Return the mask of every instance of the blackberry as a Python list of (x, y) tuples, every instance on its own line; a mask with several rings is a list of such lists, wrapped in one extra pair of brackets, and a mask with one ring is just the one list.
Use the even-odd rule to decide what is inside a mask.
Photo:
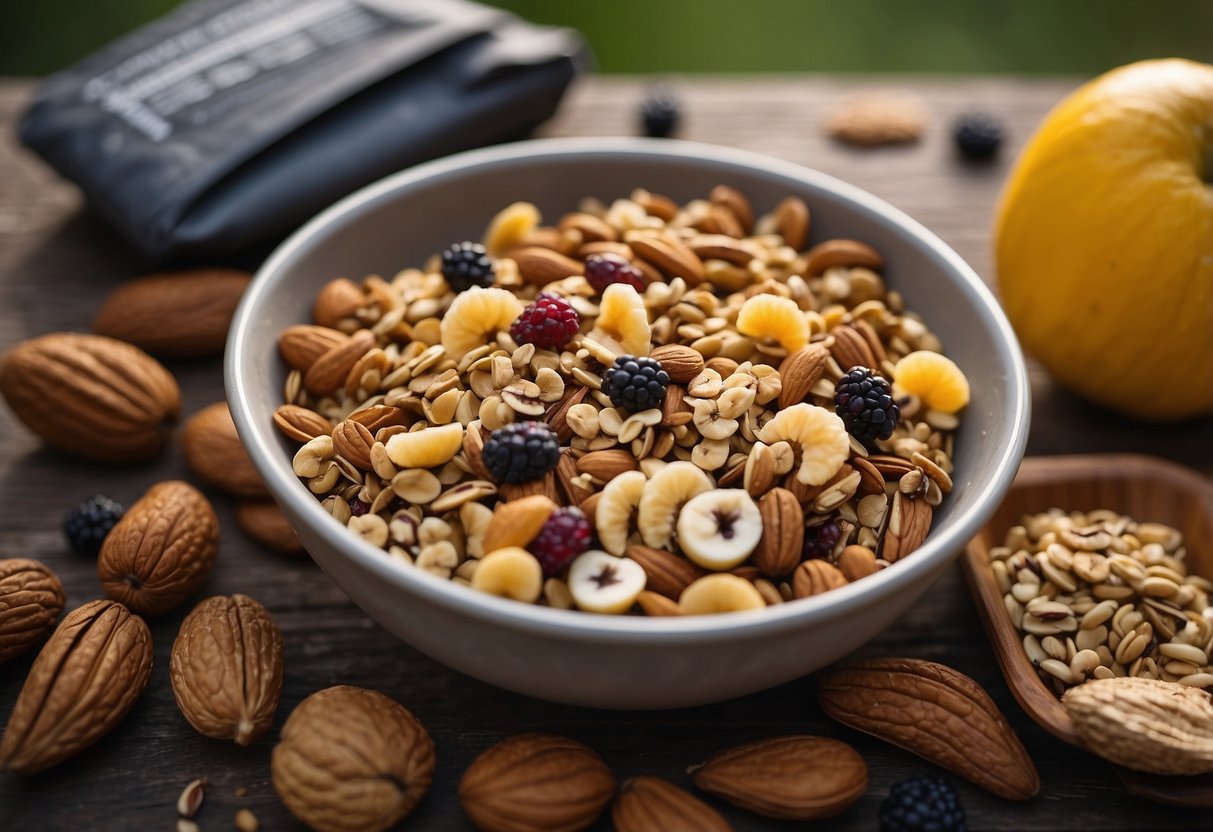
[(554, 431), (544, 422), (524, 421), (508, 424), (492, 432), (484, 445), (482, 456), (483, 461), (497, 483), (518, 483), (539, 479), (555, 468), (560, 454), (559, 441)]
[(616, 283), (626, 283), (642, 293), (644, 289), (644, 279), (639, 269), (622, 257), (614, 254), (590, 254), (585, 261), (585, 277), (599, 295), (609, 286)]
[(841, 537), (841, 530), (836, 521), (832, 520), (816, 526), (805, 527), (802, 552), (802, 559), (829, 559)]
[(474, 286), (489, 287), (494, 281), (494, 265), (482, 245), (466, 241), (461, 243), (453, 244), (442, 252), (441, 272), (448, 285), (454, 292), (463, 292)]
[(676, 132), (681, 121), (681, 104), (671, 87), (664, 84), (658, 84), (651, 87), (640, 108), (640, 118), (645, 136), (660, 138), (668, 138)]
[(616, 358), (612, 366), (606, 372), (601, 388), (615, 406), (630, 412), (637, 412), (661, 406), (670, 380), (668, 374), (657, 361), (648, 357), (637, 357), (624, 355)]
[(69, 510), (64, 519), (63, 528), (71, 549), (80, 556), (98, 557), (103, 542), (108, 533), (124, 515), (124, 509), (120, 504), (102, 495), (97, 495), (90, 499), (81, 503)]
[(1000, 123), (989, 114), (975, 112), (961, 115), (953, 125), (953, 139), (957, 148), (963, 157), (970, 160), (981, 161), (991, 159), (997, 154), (1003, 138), (1003, 131)]
[(554, 294), (545, 292), (539, 294), (534, 304), (527, 306), (511, 326), (510, 335), (518, 344), (529, 343), (541, 349), (560, 350), (579, 331), (580, 321), (578, 314), (566, 300)]
[(549, 517), (535, 539), (527, 545), (528, 550), (538, 559), (543, 568), (544, 575), (550, 577), (559, 573), (576, 557), (587, 549), (590, 539), (590, 526), (584, 513), (576, 507), (562, 507), (555, 510)]
[(900, 411), (893, 399), (890, 385), (885, 379), (866, 367), (857, 366), (852, 368), (837, 381), (835, 388), (835, 411), (842, 419), (849, 433), (869, 448), (877, 439), (889, 439), (900, 417)]
[(879, 809), (880, 832), (965, 832), (966, 826), (964, 812), (953, 789), (943, 779), (930, 777), (916, 777), (894, 784)]

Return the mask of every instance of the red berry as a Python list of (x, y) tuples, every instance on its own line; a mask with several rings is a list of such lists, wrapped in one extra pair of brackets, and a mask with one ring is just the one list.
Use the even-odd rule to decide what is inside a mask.
[(644, 279), (639, 269), (623, 258), (613, 254), (590, 254), (585, 261), (585, 277), (597, 293), (601, 294), (610, 284), (623, 283), (630, 285), (639, 292), (644, 291)]
[(563, 348), (578, 331), (580, 326), (579, 315), (565, 299), (550, 293), (541, 293), (533, 304), (525, 308), (511, 326), (510, 335), (519, 343), (530, 343), (539, 348), (557, 350)]
[(563, 507), (555, 510), (548, 518), (537, 537), (529, 544), (528, 549), (539, 561), (542, 566), (544, 575), (550, 577), (560, 573), (571, 561), (587, 549), (590, 537), (590, 526), (583, 512), (575, 507)]

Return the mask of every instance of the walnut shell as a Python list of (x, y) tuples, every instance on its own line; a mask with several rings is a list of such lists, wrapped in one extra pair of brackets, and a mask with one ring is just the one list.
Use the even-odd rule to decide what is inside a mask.
[(410, 814), (429, 788), (435, 767), (434, 745), (426, 729), (409, 710), (379, 692), (352, 686), (336, 686), (316, 692), (299, 704), (286, 721), (272, 758), (273, 787), (292, 814), (318, 832), (377, 832), (388, 829)]
[(0, 359), (0, 392), (19, 419), (49, 445), (95, 461), (131, 463), (148, 460), (160, 450), (166, 434), (166, 424), (179, 417), (180, 391), (172, 375), (153, 358), (132, 345), (102, 336), (72, 333), (53, 333), (18, 344)]
[(230, 597), (216, 596), (200, 602), (183, 621), (170, 655), (170, 675), (174, 696), (182, 713), (194, 728), (204, 735), (218, 739), (233, 739), (240, 747), (252, 744), (270, 728), (278, 705), (283, 679), (283, 642), (280, 632), (264, 607), (252, 598), (238, 594)]
[(208, 500), (194, 487), (182, 481), (168, 481), (153, 486), (126, 513), (105, 538), (98, 560), (98, 572), (105, 594), (143, 615), (160, 615), (176, 607), (200, 587), (212, 568), (218, 544), (218, 520)]
[(144, 689), (149, 678), (152, 660), (151, 635), (145, 622), (117, 602), (97, 599), (84, 605), (66, 616), (35, 660), (21, 690), (0, 743), (0, 772), (35, 773), (67, 760), (109, 732), (126, 715)]
[(197, 412), (186, 422), (180, 439), (188, 467), (206, 483), (235, 496), (245, 498), (265, 498), (269, 496), (268, 491), (240, 440), (226, 402), (217, 402)]
[(459, 797), (464, 810), (478, 828), (499, 832), (547, 832), (584, 829), (592, 824), (616, 791), (616, 779), (601, 757), (585, 745), (567, 738), (543, 734), (522, 734), (505, 739), (480, 755), (465, 772), (459, 787)]
[(64, 589), (56, 575), (42, 563), (27, 559), (0, 559), (0, 665), (33, 648), (51, 630), (65, 603)]

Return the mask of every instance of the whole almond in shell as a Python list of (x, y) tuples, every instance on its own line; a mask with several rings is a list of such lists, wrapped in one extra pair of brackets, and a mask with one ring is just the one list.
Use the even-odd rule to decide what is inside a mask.
[(604, 483), (623, 473), (637, 469), (637, 461), (635, 455), (629, 451), (620, 449), (609, 449), (611, 450), (592, 451), (577, 459), (577, 468), (582, 473), (588, 474), (595, 479)]
[(226, 402), (217, 402), (199, 411), (186, 422), (181, 437), (182, 448), (188, 466), (200, 479), (212, 486), (235, 496), (245, 498), (265, 498), (270, 495), (242, 444)]
[(334, 426), (328, 419), (312, 410), (298, 405), (284, 404), (276, 408), (273, 418), (276, 427), (288, 438), (300, 443), (307, 443), (318, 436), (331, 434)]
[(464, 810), (475, 825), (488, 832), (572, 832), (590, 827), (616, 790), (615, 778), (603, 760), (587, 746), (568, 738), (543, 734), (524, 734), (508, 738), (482, 753), (465, 772), (459, 787), (459, 798)]
[(169, 481), (155, 485), (131, 507), (105, 538), (98, 560), (98, 572), (105, 594), (143, 615), (160, 615), (176, 607), (201, 586), (212, 568), (218, 544), (218, 521), (212, 506), (196, 488), (182, 481)]
[(172, 375), (153, 358), (133, 345), (102, 336), (72, 333), (53, 333), (20, 343), (9, 350), (0, 361), (0, 391), (17, 417), (48, 444), (91, 460), (128, 464), (144, 461), (156, 455), (166, 439), (168, 424), (176, 420), (180, 410), (180, 390)]
[(372, 431), (361, 423), (352, 419), (347, 419), (334, 426), (332, 433), (334, 452), (362, 471), (369, 471), (373, 468), (370, 453), (375, 441)]
[(937, 663), (913, 659), (886, 658), (867, 661), (824, 672), (818, 676), (818, 702), (826, 713), (834, 719), (918, 755), (999, 796), (1012, 800), (1026, 800), (1038, 793), (1040, 782), (1035, 767), (1012, 728), (982, 687), (965, 675)]
[(1213, 696), (1204, 690), (1172, 682), (1130, 677), (1120, 677), (1101, 680), (1092, 680), (1066, 691), (1061, 700), (1086, 748), (1103, 758), (1131, 769), (1164, 775), (1193, 775), (1213, 772)]
[(909, 555), (924, 543), (929, 532), (933, 517), (933, 508), (924, 498), (910, 498), (898, 491), (893, 497), (888, 521), (880, 552), (881, 557), (891, 563)]
[(0, 559), (0, 664), (15, 658), (38, 644), (52, 629), (65, 603), (65, 594), (61, 582), (48, 567), (37, 561), (26, 559)]
[(612, 807), (612, 819), (616, 832), (731, 832), (732, 826), (714, 809), (684, 790), (661, 778), (646, 776), (632, 777), (622, 784)]
[(252, 598), (239, 594), (228, 597), (216, 596), (200, 602), (184, 620), (172, 647), (169, 672), (174, 696), (181, 712), (196, 730), (208, 737), (234, 740), (240, 747), (252, 744), (270, 728), (278, 705), (283, 680), (283, 639), (277, 627), (264, 607)]
[(196, 358), (222, 355), (230, 324), (239, 301), (251, 278), (247, 272), (226, 269), (206, 268), (172, 273), (156, 274), (125, 283), (109, 295), (94, 319), (93, 332), (127, 342), (162, 358)]
[(152, 656), (151, 635), (145, 622), (117, 602), (96, 599), (68, 614), (39, 653), (17, 698), (0, 743), (0, 772), (31, 774), (44, 770), (77, 754), (113, 729), (126, 715), (145, 688), (150, 675)]
[(335, 686), (316, 692), (299, 704), (284, 723), (280, 740), (273, 750), (271, 767), (274, 789), (292, 814), (317, 832), (383, 832), (409, 815), (429, 789), (436, 764), (433, 741), (422, 724), (409, 710), (377, 691), (351, 686)]
[(355, 333), (346, 340), (334, 346), (314, 360), (304, 373), (303, 382), (308, 392), (315, 396), (327, 396), (343, 386), (350, 371), (365, 354), (375, 346), (375, 336), (368, 330), (363, 329)]
[(811, 343), (788, 355), (780, 364), (781, 388), (779, 399), (779, 405), (781, 409), (787, 408), (806, 400), (811, 389), (824, 374), (830, 354), (828, 349), (820, 343)]
[(269, 501), (247, 501), (239, 504), (236, 509), (236, 523), (242, 531), (258, 543), (270, 550), (286, 554), (298, 554), (304, 552), (304, 548), (295, 531), (286, 516), (277, 505)]
[(687, 384), (703, 372), (705, 363), (702, 354), (692, 348), (675, 344), (670, 344), (657, 347), (652, 350), (649, 357), (657, 361), (667, 373), (672, 381), (678, 384)]
[(342, 320), (350, 317), (368, 302), (367, 296), (357, 284), (347, 278), (338, 278), (327, 283), (318, 294), (313, 309), (313, 318), (317, 324), (327, 327), (336, 327)]
[(809, 736), (790, 736), (758, 741), (717, 753), (701, 766), (690, 769), (696, 786), (739, 807), (770, 818), (798, 820), (810, 820), (832, 817), (842, 812), (863, 794), (868, 784), (867, 766), (855, 750), (839, 740)]
[(795, 570), (802, 556), (804, 533), (804, 513), (794, 494), (786, 489), (774, 488), (763, 495), (758, 504), (762, 520), (762, 535), (752, 557), (754, 565), (764, 574), (773, 578), (783, 577)]
[(295, 325), (287, 328), (280, 334), (278, 342), (279, 352), (285, 363), (293, 369), (307, 371), (315, 361), (335, 347), (347, 342), (350, 336), (329, 327), (313, 325)]
[(517, 262), (518, 270), (524, 281), (532, 285), (541, 286), (576, 275), (583, 275), (585, 264), (550, 249), (534, 246), (511, 250), (507, 255)]

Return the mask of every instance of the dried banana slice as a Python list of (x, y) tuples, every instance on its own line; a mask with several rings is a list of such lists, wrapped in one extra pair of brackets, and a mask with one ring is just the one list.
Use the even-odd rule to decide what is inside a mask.
[(543, 581), (542, 567), (536, 558), (524, 549), (517, 547), (508, 547), (492, 552), (482, 558), (472, 575), (471, 584), (473, 589), (490, 594), (530, 603), (537, 601), (541, 593)]
[(458, 361), (468, 352), (491, 341), (497, 332), (506, 331), (524, 309), (524, 303), (507, 289), (474, 287), (458, 294), (442, 318), (440, 325), (441, 343), (447, 355)]
[(763, 526), (760, 510), (747, 492), (741, 489), (725, 488), (704, 492), (687, 502), (679, 513), (677, 527), (679, 547), (685, 555), (701, 567), (715, 571), (727, 570), (739, 565), (754, 551), (760, 540)]
[(651, 328), (643, 299), (632, 286), (620, 283), (609, 285), (603, 293), (598, 317), (587, 337), (610, 349), (617, 355), (647, 356), (651, 349)]
[(843, 421), (834, 413), (808, 403), (799, 403), (778, 412), (773, 419), (758, 431), (759, 439), (769, 445), (784, 440), (800, 445), (801, 463), (796, 479), (805, 485), (816, 486), (825, 483), (836, 473), (849, 456), (850, 440)]
[(679, 512), (684, 503), (696, 496), (712, 489), (714, 483), (694, 462), (676, 461), (667, 465), (653, 475), (644, 487), (638, 513), (638, 526), (645, 544), (653, 548), (664, 549), (670, 545)]
[(630, 471), (618, 475), (611, 479), (600, 493), (595, 511), (595, 527), (604, 549), (613, 555), (622, 556), (626, 548), (633, 514), (639, 505), (647, 480), (641, 471)]
[(613, 556), (601, 550), (590, 550), (577, 557), (568, 568), (568, 587), (578, 609), (591, 612), (614, 614), (627, 612), (644, 589), (647, 581), (647, 574), (639, 563), (627, 558)]
[(528, 202), (520, 201), (511, 204), (498, 213), (491, 221), (484, 235), (484, 243), (487, 253), (493, 257), (499, 257), (512, 248), (519, 246), (523, 241), (538, 225), (542, 217), (537, 207)]
[(386, 444), (386, 451), (389, 458), (394, 464), (402, 468), (432, 468), (444, 464), (452, 459), (462, 446), (464, 429), (458, 422), (436, 427), (428, 427), (422, 430), (397, 434), (389, 438)]
[(918, 396), (928, 409), (949, 413), (956, 413), (967, 405), (970, 398), (970, 389), (966, 376), (952, 360), (938, 353), (919, 350), (905, 356), (895, 365), (894, 380), (899, 392)]
[(809, 332), (808, 320), (793, 300), (769, 294), (758, 294), (746, 300), (739, 311), (736, 326), (741, 333), (756, 339), (776, 342), (790, 353), (808, 344)]

